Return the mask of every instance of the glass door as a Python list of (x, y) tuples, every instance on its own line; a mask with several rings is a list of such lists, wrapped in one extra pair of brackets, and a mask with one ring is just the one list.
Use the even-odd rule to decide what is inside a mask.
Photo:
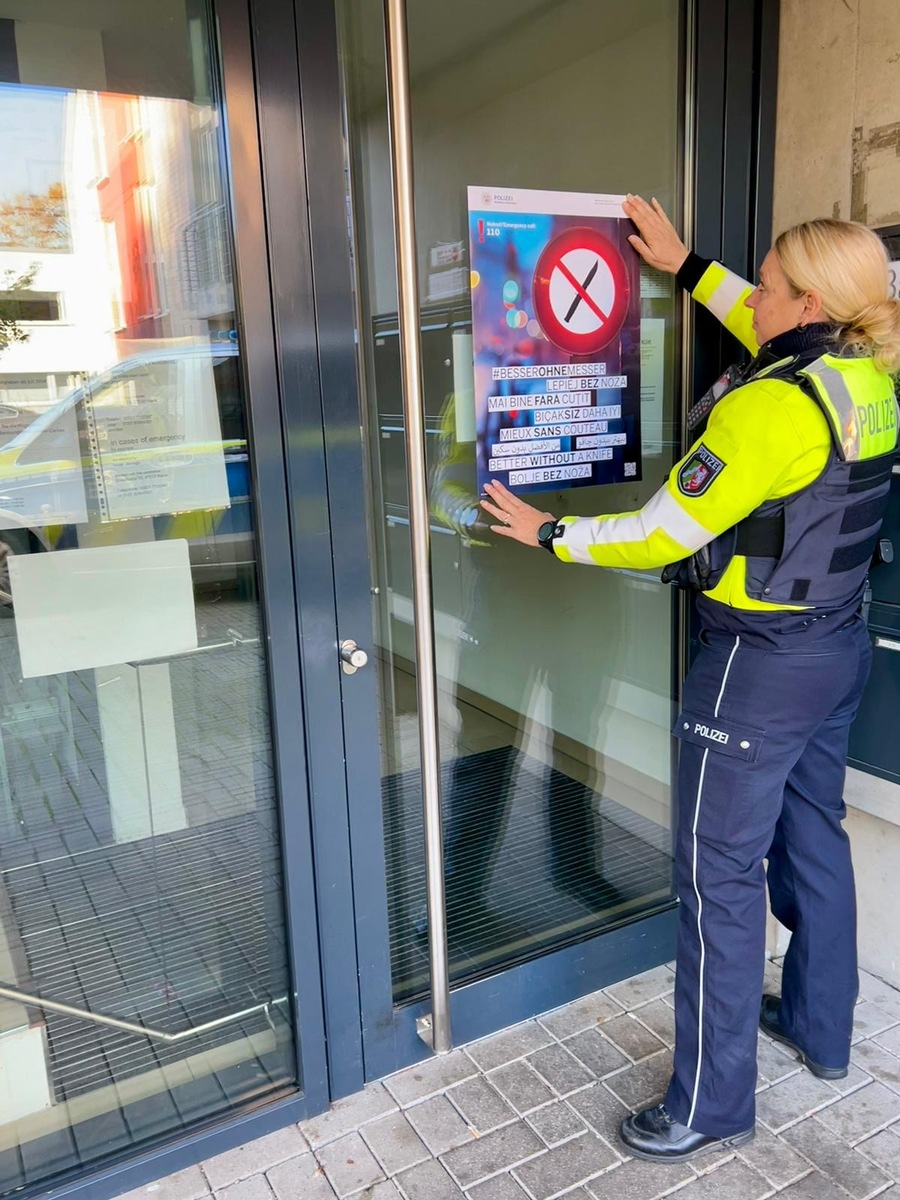
[[(509, 248), (478, 275), (471, 260), (467, 189), (656, 195), (673, 215), (681, 206), (683, 14), (678, 0), (474, 4), (411, 3), (408, 16), (421, 338), (430, 483), (433, 594), (439, 682), (448, 938), (457, 1039), (565, 999), (577, 988), (602, 982), (640, 968), (648, 939), (661, 960), (671, 951), (666, 913), (674, 901), (670, 849), (671, 726), (677, 643), (673, 594), (655, 575), (567, 566), (490, 534), (479, 512), (473, 356), (477, 352), (502, 368), (532, 360), (541, 329), (530, 271)], [(393, 1011), (408, 1035), (413, 1014), (428, 1010), (428, 947), (411, 574), (384, 38), (381, 7), (357, 0), (337, 4), (344, 95), (356, 301), (356, 338), (370, 536), (373, 668), (377, 676), (380, 800), (386, 869), (382, 880)], [(534, 498), (557, 516), (635, 510), (659, 487), (677, 455), (679, 428), (675, 405), (680, 303), (671, 280), (640, 272), (640, 470), (599, 486), (560, 485)], [(478, 287), (501, 291), (510, 325), (491, 347), (473, 346), (472, 303)], [(399, 1055), (416, 1054), (411, 1035)]]
[(246, 350), (236, 296), (230, 193), (214, 28), (206, 4), (188, 0), (105, 4), (87, 0), (0, 3), (0, 920), (0, 1196), (41, 1185), (302, 1087), (288, 958), (266, 630), (244, 365)]

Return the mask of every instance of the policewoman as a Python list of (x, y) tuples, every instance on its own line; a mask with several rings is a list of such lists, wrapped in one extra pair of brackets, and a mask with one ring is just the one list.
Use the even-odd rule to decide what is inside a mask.
[[(681, 744), (677, 787), (676, 884), (681, 903), (675, 993), (676, 1039), (673, 1074), (663, 1103), (625, 1119), (620, 1134), (631, 1154), (674, 1162), (753, 1139), (757, 1025), (793, 1049), (813, 1075), (828, 1079), (847, 1075), (857, 978), (854, 882), (842, 798), (848, 736), (870, 668), (871, 649), (860, 609), (888, 497), (899, 424), (892, 375), (900, 366), (900, 303), (889, 298), (887, 258), (878, 237), (858, 224), (818, 220), (785, 231), (765, 257), (755, 289), (718, 264), (689, 253), (658, 203), (629, 196), (624, 209), (639, 231), (629, 240), (651, 266), (671, 273), (720, 319), (754, 356), (747, 368), (731, 370), (691, 413), (700, 435), (660, 489), (638, 513), (554, 519), (493, 482), (483, 503), (499, 535), (548, 550), (563, 562), (618, 568), (668, 568), (663, 576), (695, 587), (703, 645), (687, 678), (675, 733)], [(791, 932), (780, 997), (763, 996), (767, 878), (773, 913)]]

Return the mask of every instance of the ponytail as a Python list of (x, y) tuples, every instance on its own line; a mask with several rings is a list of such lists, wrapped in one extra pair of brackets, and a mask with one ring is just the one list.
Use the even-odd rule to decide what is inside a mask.
[(841, 335), (842, 343), (850, 349), (860, 354), (871, 355), (880, 369), (892, 374), (900, 371), (900, 300), (889, 299), (865, 306)]

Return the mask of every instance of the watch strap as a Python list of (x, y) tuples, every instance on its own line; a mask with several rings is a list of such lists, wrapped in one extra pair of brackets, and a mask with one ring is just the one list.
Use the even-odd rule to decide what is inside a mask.
[(564, 531), (564, 526), (555, 520), (544, 522), (538, 531), (538, 543), (552, 554), (555, 555), (554, 546), (554, 542)]

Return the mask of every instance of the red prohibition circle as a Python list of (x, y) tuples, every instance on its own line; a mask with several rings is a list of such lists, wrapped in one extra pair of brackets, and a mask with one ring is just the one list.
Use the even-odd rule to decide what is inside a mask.
[(566, 230), (547, 244), (537, 261), (533, 281), (533, 297), (536, 317), (546, 337), (561, 350), (574, 355), (591, 355), (608, 345), (621, 329), (628, 309), (629, 287), (626, 267), (619, 249), (604, 235), (589, 227), (574, 227)]

